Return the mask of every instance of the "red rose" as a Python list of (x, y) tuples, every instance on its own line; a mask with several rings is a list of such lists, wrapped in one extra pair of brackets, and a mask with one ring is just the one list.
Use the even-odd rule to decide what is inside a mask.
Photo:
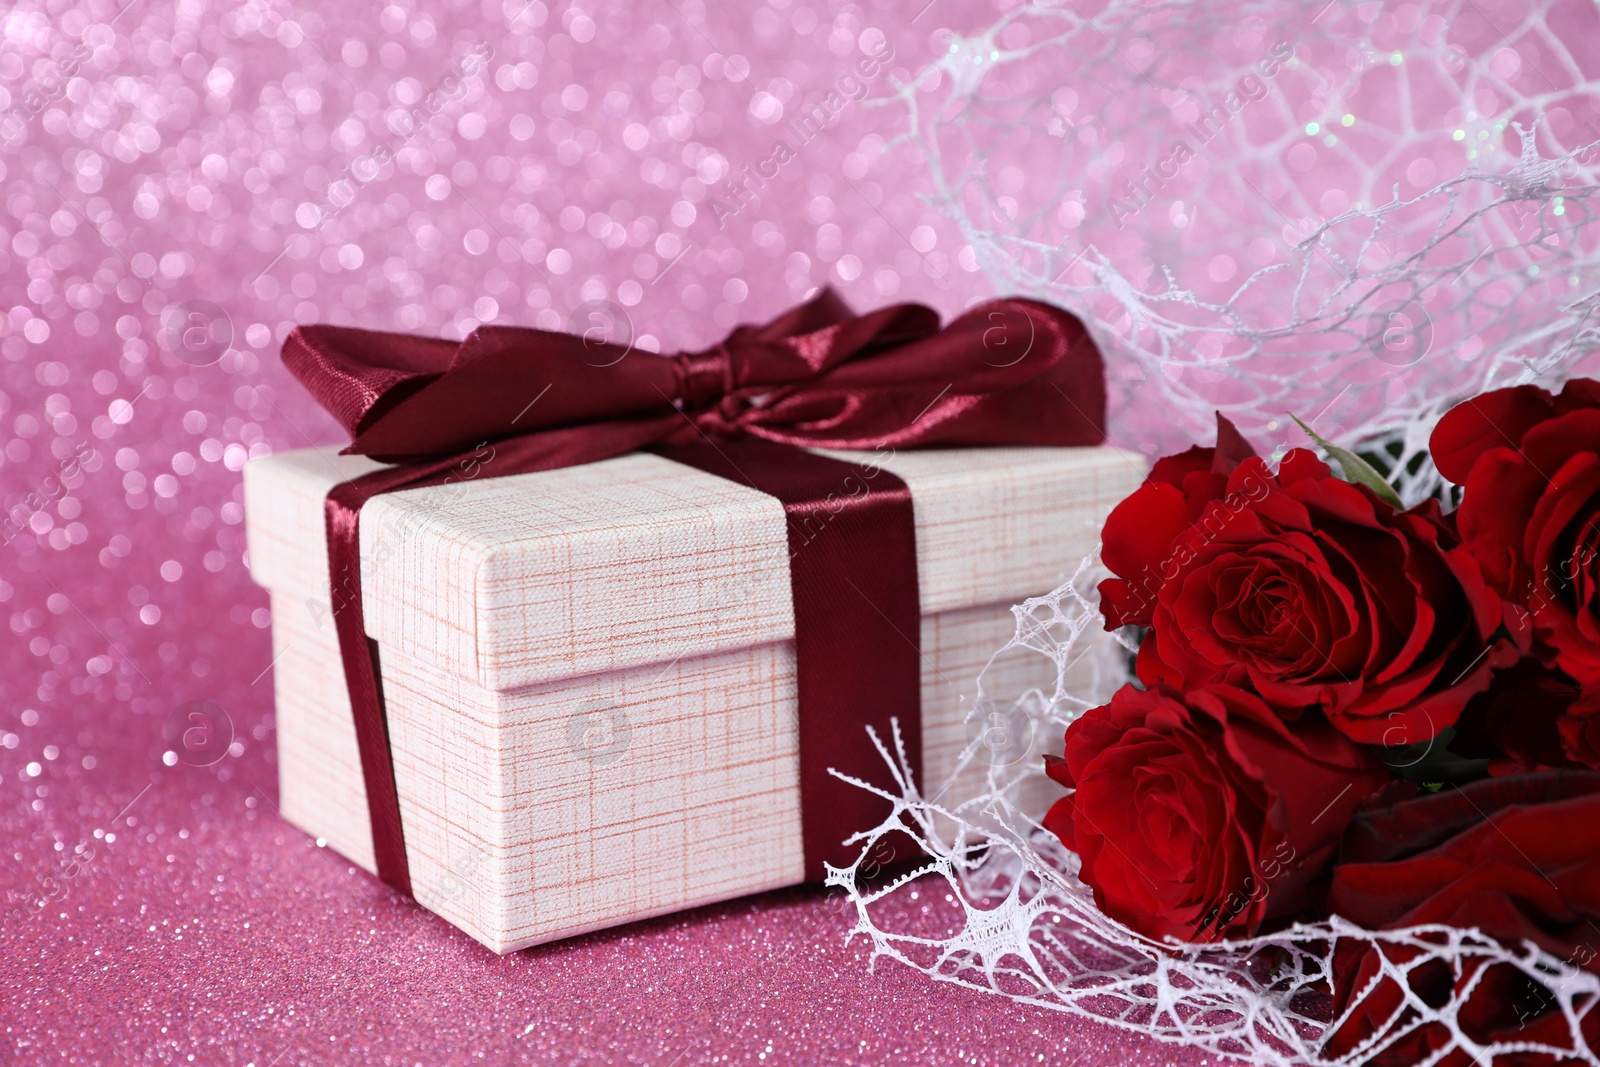
[(1594, 684), (1581, 691), (1576, 698), (1563, 712), (1556, 724), (1561, 737), (1563, 749), (1572, 761), (1587, 767), (1600, 768), (1600, 684)]
[(1488, 758), (1490, 774), (1501, 775), (1556, 769), (1600, 768), (1600, 708), (1582, 698), (1576, 682), (1528, 657), (1507, 670), (1497, 672), (1488, 691), (1473, 698), (1462, 715), (1451, 750), (1466, 758)]
[(1526, 609), (1534, 632), (1561, 669), (1584, 685), (1600, 683), (1600, 381), (1573, 379), (1558, 396), (1530, 385), (1486, 393), (1455, 407), (1438, 422), (1429, 445), (1440, 473), (1465, 487), (1456, 515), (1460, 533), (1481, 561), (1486, 577), (1503, 596)]
[[(1526, 939), (1574, 967), (1600, 974), (1600, 773), (1567, 771), (1494, 778), (1422, 796), (1409, 783), (1398, 783), (1350, 822), (1328, 900), (1331, 911), (1371, 931), (1435, 924), (1475, 929), (1515, 949)], [(1380, 953), (1397, 966), (1413, 962), (1420, 953), (1401, 945), (1342, 938), (1334, 948), (1335, 1027), (1323, 1050), (1330, 1056), (1346, 1056), (1362, 1048), (1374, 1065), (1403, 1065), (1428, 1060), (1449, 1045), (1449, 1030), (1418, 1015), (1393, 977), (1381, 976)], [(1518, 969), (1470, 953), (1453, 969), (1439, 961), (1415, 965), (1406, 978), (1413, 996), (1437, 1009), (1453, 994), (1468, 996), (1456, 1022), (1472, 1042), (1526, 1041), (1572, 1049), (1574, 1041), (1551, 988), (1523, 977)], [(1578, 998), (1591, 1003), (1582, 1027), (1586, 1045), (1600, 1041), (1600, 1013), (1591, 996)], [(1458, 1048), (1431, 1062), (1452, 1067), (1471, 1065), (1473, 1053)], [(1495, 1063), (1555, 1064), (1556, 1056), (1527, 1054), (1495, 1058)], [(1382, 1034), (1380, 1043), (1362, 1046)]]
[[(1407, 745), (1425, 741), (1454, 722), (1470, 697), (1487, 687), (1492, 669), (1515, 659), (1510, 643), (1489, 640), (1502, 621), (1503, 608), (1433, 502), (1400, 512), (1367, 489), (1336, 478), (1311, 452), (1298, 449), (1286, 453), (1275, 476), (1259, 457), (1246, 458), (1231, 471), (1223, 497), (1205, 503), (1199, 520), (1172, 538), (1165, 561), (1139, 565), (1165, 576), (1150, 611), (1151, 629), (1138, 650), (1137, 671), (1144, 683), (1184, 691), (1215, 681), (1250, 688), (1291, 719), (1304, 708), (1319, 708), (1344, 733), (1363, 744)], [(1107, 523), (1105, 558), (1120, 528)]]
[(1149, 937), (1201, 941), (1253, 934), (1266, 922), (1319, 906), (1325, 873), (1351, 811), (1390, 778), (1381, 764), (1317, 717), (1307, 716), (1291, 729), (1258, 696), (1233, 687), (1213, 686), (1184, 696), (1127, 685), (1108, 704), (1085, 713), (1066, 730), (1064, 759), (1047, 758), (1047, 773), (1060, 784), (1076, 790), (1051, 807), (1044, 824), (1081, 857), (1081, 875), (1102, 911)]
[(1218, 414), (1217, 445), (1213, 448), (1194, 447), (1183, 453), (1158, 459), (1141, 487), (1113, 509), (1104, 525), (1102, 559), (1110, 571), (1124, 577), (1107, 579), (1099, 584), (1101, 607), (1108, 630), (1127, 625), (1149, 626), (1154, 597), (1164, 582), (1160, 564), (1168, 558), (1173, 541), (1199, 520), (1207, 505), (1226, 496), (1229, 476), (1242, 461), (1256, 454), (1229, 420)]

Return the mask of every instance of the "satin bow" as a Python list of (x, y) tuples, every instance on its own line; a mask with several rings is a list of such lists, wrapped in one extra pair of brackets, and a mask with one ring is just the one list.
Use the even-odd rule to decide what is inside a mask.
[(282, 352), (286, 366), (352, 435), (347, 451), (397, 463), (459, 453), (489, 441), (518, 436), (522, 452), (553, 468), (602, 459), (655, 443), (680, 443), (708, 437), (751, 437), (790, 445), (852, 449), (941, 445), (1093, 445), (1103, 440), (1105, 393), (1100, 355), (1078, 319), (1059, 309), (1026, 299), (1001, 299), (973, 308), (940, 329), (936, 312), (919, 305), (897, 305), (857, 317), (828, 290), (762, 326), (741, 326), (711, 350), (666, 357), (574, 335), (520, 327), (481, 326), (461, 343), (329, 325), (300, 326), (289, 335)]

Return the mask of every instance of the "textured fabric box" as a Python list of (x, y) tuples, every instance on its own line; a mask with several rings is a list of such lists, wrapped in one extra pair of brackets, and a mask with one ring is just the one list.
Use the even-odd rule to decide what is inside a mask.
[[(395, 492), (367, 502), (361, 514), (362, 590), (368, 635), (378, 641), (391, 745), (414, 893), (419, 902), (498, 952), (802, 881), (793, 628), (784, 506), (768, 495), (654, 455), (633, 454), (585, 466)], [(924, 781), (942, 783), (973, 736), (965, 719), (978, 673), (1014, 631), (1009, 605), (1059, 585), (1094, 546), (1101, 518), (1143, 478), (1142, 458), (1108, 448), (998, 448), (873, 454), (825, 453), (900, 476), (914, 495), (922, 625)], [(371, 872), (375, 867), (364, 786), (331, 611), (322, 501), (332, 485), (379, 467), (373, 460), (313, 448), (253, 460), (244, 470), (251, 575), (271, 592), (281, 805), (285, 817)], [(1054, 680), (1043, 656), (1016, 656), (991, 668), (989, 691), (1013, 695)], [(1060, 741), (1036, 737), (1027, 759)]]

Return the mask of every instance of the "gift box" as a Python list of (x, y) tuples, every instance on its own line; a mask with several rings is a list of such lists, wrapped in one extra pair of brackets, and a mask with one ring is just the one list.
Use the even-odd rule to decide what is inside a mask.
[[(362, 508), (362, 591), (368, 635), (377, 645), (413, 892), (417, 901), (498, 952), (802, 881), (793, 629), (783, 508), (770, 496), (652, 454), (632, 454), (578, 467), (393, 492)], [(942, 783), (974, 735), (964, 723), (978, 672), (1014, 630), (1009, 605), (1058, 585), (1095, 546), (1098, 519), (1143, 478), (1142, 458), (1109, 448), (994, 448), (895, 453), (830, 453), (868, 472), (887, 468), (912, 489), (920, 592), (924, 779)], [(357, 743), (332, 619), (323, 502), (332, 486), (380, 466), (367, 458), (309, 449), (255, 459), (244, 469), (251, 574), (271, 595), (281, 811), (288, 820), (371, 872), (376, 866)], [(1053, 665), (1038, 656), (996, 665), (995, 692), (1052, 685)], [(1037, 759), (1048, 739), (1039, 738), (1004, 757)]]
[(988, 662), (1015, 631), (1010, 605), (1061, 584), (1094, 548), (1099, 520), (1143, 478), (1142, 459), (1101, 445), (1105, 398), (1100, 356), (1079, 322), (1062, 310), (1016, 298), (976, 307), (942, 329), (930, 309), (905, 304), (857, 317), (829, 292), (761, 327), (740, 327), (712, 351), (662, 357), (548, 331), (483, 326), (460, 344), (332, 326), (298, 328), (285, 341), (284, 362), (353, 436), (343, 454), (316, 448), (252, 460), (245, 473), (250, 569), (272, 600), (281, 810), (292, 821), (497, 952), (825, 876), (857, 860), (847, 839), (891, 816), (898, 775), (941, 788), (960, 762), (978, 780), (997, 761), (1038, 760), (1044, 744), (1016, 708), (974, 706), (981, 671), (993, 692), (1053, 691), (1058, 664), (1038, 654)]

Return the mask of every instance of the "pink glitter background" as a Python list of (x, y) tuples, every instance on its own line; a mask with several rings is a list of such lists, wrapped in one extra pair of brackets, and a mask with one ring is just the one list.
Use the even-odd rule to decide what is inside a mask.
[[(701, 0), (313, 3), (302, 0), (25, 3), (0, 16), (0, 427), (0, 501), (27, 525), (0, 544), (0, 613), (9, 627), (0, 656), (0, 889), (4, 889), (0, 1059), (20, 1063), (758, 1063), (1205, 1063), (1204, 1057), (1085, 1021), (938, 984), (892, 964), (870, 971), (837, 900), (808, 889), (772, 894), (497, 958), (277, 818), (268, 608), (245, 570), (239, 469), (247, 457), (341, 438), (280, 366), (275, 352), (291, 324), (318, 320), (461, 338), (481, 321), (608, 331), (648, 350), (692, 350), (832, 283), (859, 309), (914, 299), (949, 314), (992, 293), (956, 226), (917, 198), (926, 188), (923, 161), (890, 143), (900, 128), (893, 108), (868, 106), (943, 53), (946, 32), (985, 28), (1012, 5), (771, 0), (709, 9)], [(839, 87), (864, 55), (891, 55), (825, 129), (720, 228), (710, 203), (726, 174), (759, 166), (800, 105)], [(203, 768), (174, 759), (167, 725), (182, 704), (199, 699), (220, 705), (234, 740), (224, 759)], [(944, 915), (937, 898), (894, 905)]]

